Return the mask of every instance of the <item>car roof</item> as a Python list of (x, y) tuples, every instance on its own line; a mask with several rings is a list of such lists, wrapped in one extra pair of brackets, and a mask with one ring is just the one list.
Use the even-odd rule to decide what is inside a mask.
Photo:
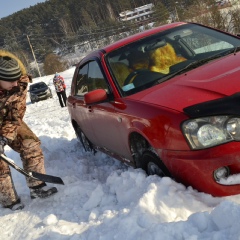
[(130, 36), (123, 39), (117, 41), (111, 44), (104, 47), (103, 50), (106, 52), (110, 52), (115, 49), (130, 43), (142, 38), (153, 35), (153, 34), (170, 29), (181, 25), (187, 24), (187, 22), (177, 22), (169, 24), (168, 24), (153, 28)]
[(46, 83), (42, 81), (40, 82), (39, 82), (31, 84), (31, 86), (42, 84), (45, 84), (46, 86)]
[(38, 85), (44, 85), (44, 87), (48, 85), (44, 82), (42, 81), (40, 82), (34, 83), (29, 86), (30, 88), (31, 89)]

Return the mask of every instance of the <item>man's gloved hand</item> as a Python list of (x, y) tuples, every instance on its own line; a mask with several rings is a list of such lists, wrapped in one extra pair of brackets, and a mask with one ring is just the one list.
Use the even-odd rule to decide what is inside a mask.
[(4, 154), (4, 146), (7, 145), (8, 142), (6, 138), (2, 136), (0, 136), (0, 154)]

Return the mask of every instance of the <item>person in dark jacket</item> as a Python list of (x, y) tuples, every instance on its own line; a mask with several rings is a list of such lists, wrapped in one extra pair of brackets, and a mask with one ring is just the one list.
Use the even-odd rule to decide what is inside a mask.
[(67, 100), (66, 93), (66, 86), (64, 80), (64, 78), (58, 73), (56, 73), (53, 79), (53, 83), (55, 87), (55, 88), (59, 101), (61, 107), (65, 107), (66, 105), (66, 98)]
[[(26, 108), (26, 99), (29, 81), (31, 80), (31, 76), (27, 75), (26, 70), (22, 63), (16, 56), (9, 52), (4, 50), (0, 50), (0, 154), (4, 154), (4, 147), (7, 145), (20, 154), (24, 170), (29, 171), (33, 171), (45, 174), (44, 157), (40, 145), (40, 141), (23, 120)], [(24, 206), (15, 189), (10, 170), (9, 165), (0, 159), (0, 203), (3, 207), (12, 209), (13, 210), (21, 210)], [(30, 196), (32, 199), (37, 198), (45, 198), (57, 192), (56, 187), (47, 187), (45, 182), (40, 181), (30, 178), (26, 178), (27, 184), (30, 190)]]

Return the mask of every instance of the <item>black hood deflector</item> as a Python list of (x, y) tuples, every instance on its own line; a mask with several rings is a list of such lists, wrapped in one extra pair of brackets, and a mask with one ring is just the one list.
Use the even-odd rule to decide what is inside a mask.
[(185, 114), (192, 118), (204, 117), (218, 115), (240, 115), (240, 93), (235, 93), (233, 95), (214, 100), (209, 101), (197, 104), (184, 108), (183, 110)]

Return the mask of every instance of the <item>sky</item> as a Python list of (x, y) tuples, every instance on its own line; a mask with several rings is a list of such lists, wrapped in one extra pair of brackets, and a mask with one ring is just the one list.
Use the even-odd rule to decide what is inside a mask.
[(0, 0), (1, 5), (0, 12), (0, 18), (6, 17), (12, 14), (25, 8), (30, 8), (28, 7), (33, 6), (37, 4), (38, 3), (44, 2), (47, 0)]
[[(107, 240), (217, 240), (240, 240), (240, 195), (225, 197), (214, 197), (178, 183), (167, 177), (147, 176), (143, 170), (130, 167), (102, 153), (98, 152), (94, 155), (85, 152), (76, 137), (70, 122), (70, 118), (66, 107), (61, 108), (52, 83), (53, 75), (33, 79), (33, 83), (43, 81), (50, 85), (53, 93), (53, 98), (32, 104), (28, 95), (27, 102), (27, 109), (24, 120), (40, 139), (45, 159), (45, 165), (47, 174), (61, 177), (65, 185), (48, 184), (48, 186), (54, 186), (58, 187), (58, 193), (46, 199), (30, 199), (24, 176), (14, 169), (11, 170), (17, 192), (25, 206), (24, 210), (14, 211), (0, 207), (0, 240), (7, 240)], [(22, 166), (19, 154), (5, 146), (5, 155), (14, 160), (17, 165)], [(65, 78), (68, 96), (69, 94), (74, 67), (60, 74)]]

